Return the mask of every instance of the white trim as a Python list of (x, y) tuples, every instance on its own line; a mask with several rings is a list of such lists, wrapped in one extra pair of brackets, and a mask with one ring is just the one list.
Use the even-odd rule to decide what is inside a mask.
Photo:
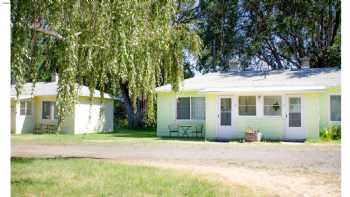
[[(289, 95), (286, 95), (285, 98), (286, 105), (285, 116), (286, 114), (285, 123), (285, 130), (283, 138), (286, 140), (292, 139), (293, 140), (300, 139), (296, 137), (288, 138), (287, 136), (287, 132), (296, 132), (298, 131), (303, 133), (304, 134), (303, 138), (299, 138), (301, 139), (305, 139), (307, 138), (307, 134), (305, 122), (305, 102), (304, 95), (300, 94), (293, 94)], [(301, 126), (299, 127), (289, 127), (289, 98), (291, 97), (298, 97), (300, 98), (301, 118)]]
[(305, 86), (298, 86), (292, 87), (294, 86), (290, 86), (282, 87), (275, 86), (271, 87), (245, 87), (225, 88), (205, 88), (197, 91), (202, 92), (227, 92), (225, 93), (232, 92), (248, 93), (265, 92), (290, 92), (316, 92), (323, 92), (328, 87), (322, 86), (309, 86), (311, 87)]
[(327, 106), (328, 120), (329, 124), (330, 123), (340, 124), (342, 122), (340, 121), (332, 121), (331, 118), (331, 110), (330, 97), (333, 96), (340, 96), (341, 98), (341, 94), (339, 93), (329, 93), (327, 97), (327, 104), (328, 102)]
[[(234, 135), (234, 130), (235, 110), (234, 112), (235, 104), (235, 96), (233, 95), (219, 95), (217, 100), (216, 107), (217, 108), (216, 113), (217, 111), (216, 118), (217, 122), (216, 123), (216, 138), (221, 139), (231, 139)], [(223, 98), (230, 98), (231, 100), (231, 125), (221, 125), (221, 99)]]

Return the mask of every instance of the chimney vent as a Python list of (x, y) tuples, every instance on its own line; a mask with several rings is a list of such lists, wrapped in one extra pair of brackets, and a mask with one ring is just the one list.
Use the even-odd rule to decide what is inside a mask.
[(310, 68), (310, 58), (306, 56), (302, 58), (301, 59), (301, 68), (306, 69)]
[(54, 82), (58, 82), (58, 73), (55, 72), (51, 74), (51, 81)]

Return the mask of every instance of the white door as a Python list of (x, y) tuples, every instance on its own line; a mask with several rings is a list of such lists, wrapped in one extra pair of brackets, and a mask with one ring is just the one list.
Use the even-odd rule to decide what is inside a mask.
[(303, 107), (304, 107), (303, 102), (302, 96), (287, 96), (287, 100), (286, 121), (286, 125), (285, 140), (304, 140), (306, 137), (306, 132), (304, 127), (304, 123), (303, 118), (304, 120)]
[(219, 139), (231, 139), (233, 136), (233, 120), (232, 115), (233, 109), (232, 111), (233, 103), (232, 97), (219, 97), (218, 120), (219, 118), (218, 122), (217, 137)]

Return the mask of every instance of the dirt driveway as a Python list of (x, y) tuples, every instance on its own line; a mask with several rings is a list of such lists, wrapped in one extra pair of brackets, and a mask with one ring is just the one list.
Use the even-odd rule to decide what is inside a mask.
[(236, 143), (193, 142), (183, 143), (165, 143), (129, 143), (113, 144), (79, 144), (57, 145), (48, 145), (28, 144), (24, 143), (12, 145), (12, 156), (19, 156), (52, 157), (56, 156), (69, 157), (83, 157), (101, 159), (107, 159), (139, 165), (148, 165), (166, 168), (184, 169), (194, 173), (204, 174), (211, 178), (222, 180), (227, 183), (232, 183), (244, 185), (257, 190), (267, 191), (280, 196), (340, 196), (340, 182), (341, 172), (340, 145), (317, 145), (309, 144), (277, 143), (246, 144)]

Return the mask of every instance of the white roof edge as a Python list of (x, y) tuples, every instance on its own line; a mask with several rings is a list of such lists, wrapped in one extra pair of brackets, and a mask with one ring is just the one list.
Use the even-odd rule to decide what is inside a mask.
[[(244, 87), (224, 88), (206, 88), (198, 90), (194, 89), (180, 90), (180, 92), (190, 92), (197, 91), (201, 93), (220, 92), (220, 93), (225, 92), (322, 92), (326, 90), (326, 89), (331, 87), (323, 86), (298, 86), (292, 87), (288, 86), (290, 87)], [(156, 90), (157, 93), (165, 92), (171, 92), (173, 91), (168, 89), (164, 89), (162, 90)]]
[(245, 88), (247, 87), (237, 88), (208, 88), (200, 90), (198, 91), (201, 92), (226, 92), (292, 92), (322, 92), (328, 88), (325, 86), (301, 86), (299, 87), (251, 87)]

